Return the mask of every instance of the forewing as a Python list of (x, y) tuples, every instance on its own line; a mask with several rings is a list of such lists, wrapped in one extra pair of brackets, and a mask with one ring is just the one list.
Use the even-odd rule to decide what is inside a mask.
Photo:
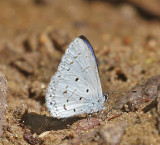
[(62, 60), (58, 68), (58, 71), (65, 70), (66, 70), (66, 74), (67, 72), (71, 72), (75, 74), (76, 74), (93, 86), (94, 90), (96, 90), (97, 93), (102, 93), (102, 90), (99, 75), (97, 67), (96, 62), (87, 44), (80, 38), (76, 38), (69, 46), (66, 51), (65, 54), (62, 58)]

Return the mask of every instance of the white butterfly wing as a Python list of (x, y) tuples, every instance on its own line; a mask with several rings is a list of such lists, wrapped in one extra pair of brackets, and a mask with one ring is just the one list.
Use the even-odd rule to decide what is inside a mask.
[(59, 65), (58, 70), (54, 76), (52, 77), (47, 90), (46, 99), (46, 104), (52, 116), (58, 118), (64, 118), (85, 113), (89, 113), (96, 112), (101, 109), (103, 108), (103, 104), (105, 100), (105, 98), (103, 97), (101, 85), (98, 70), (94, 58), (92, 55), (91, 51), (88, 47), (86, 43), (80, 38), (76, 38), (69, 46), (66, 50), (65, 54), (63, 56), (60, 64)]

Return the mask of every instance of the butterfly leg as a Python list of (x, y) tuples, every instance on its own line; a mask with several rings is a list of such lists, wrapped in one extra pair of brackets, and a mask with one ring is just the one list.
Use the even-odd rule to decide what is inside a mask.
[(86, 118), (87, 116), (88, 127), (90, 124), (90, 119), (92, 116), (92, 114), (87, 114)]

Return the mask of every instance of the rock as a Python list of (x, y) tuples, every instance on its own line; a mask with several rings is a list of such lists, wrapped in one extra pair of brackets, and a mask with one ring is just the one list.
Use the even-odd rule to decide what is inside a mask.
[(69, 34), (63, 31), (53, 31), (49, 33), (49, 37), (52, 41), (53, 45), (54, 45), (55, 49), (61, 52), (64, 52), (66, 48), (65, 48), (68, 43), (70, 40), (70, 36), (68, 35)]
[(50, 35), (46, 33), (42, 33), (39, 37), (39, 45), (38, 49), (42, 52), (40, 53), (44, 53), (45, 55), (45, 53), (50, 55), (54, 53), (55, 51), (55, 47), (53, 43), (52, 42), (52, 41), (48, 35)]
[(34, 135), (30, 132), (25, 132), (23, 136), (25, 141), (30, 144), (33, 145), (38, 144), (42, 144), (42, 142), (39, 138), (32, 136)]
[(35, 98), (33, 99), (38, 100), (42, 102), (45, 102), (45, 92), (46, 94), (45, 90), (46, 92), (46, 87), (44, 83), (43, 82), (35, 81), (34, 81), (30, 84), (29, 89), (29, 97), (31, 98)]
[(32, 52), (30, 53), (26, 53), (25, 57), (24, 55), (21, 56), (13, 62), (10, 64), (14, 67), (20, 72), (24, 75), (27, 76), (33, 73), (37, 73), (35, 71), (38, 66), (40, 59), (40, 54), (36, 52)]
[(158, 87), (157, 100), (157, 115), (158, 113), (157, 120), (157, 124), (159, 135), (160, 133), (160, 84)]
[(50, 0), (35, 0), (33, 1), (37, 4), (44, 5), (48, 5), (52, 3), (54, 1)]
[(106, 124), (106, 125), (100, 128), (99, 133), (100, 136), (105, 144), (110, 145), (115, 145), (120, 144), (121, 140), (122, 137), (124, 133), (127, 126), (126, 122), (118, 122), (116, 123)]
[(160, 4), (158, 0), (147, 1), (145, 0), (140, 1), (136, 0), (127, 0), (128, 2), (138, 8), (142, 11), (150, 16), (157, 18), (159, 18), (160, 16), (160, 8), (159, 10)]
[(150, 102), (154, 100), (157, 96), (157, 88), (160, 83), (160, 76), (155, 76), (149, 79), (145, 82), (141, 84), (136, 86), (125, 95), (118, 100), (117, 100), (115, 104), (114, 109), (123, 109), (123, 110), (128, 112), (129, 111), (137, 111), (140, 107), (142, 111), (142, 109), (148, 104), (145, 105), (146, 102)]
[(30, 52), (37, 51), (38, 45), (38, 40), (37, 35), (33, 34), (35, 35), (31, 34), (33, 35), (28, 36), (27, 39), (24, 40), (23, 43), (24, 48), (26, 52)]
[(86, 130), (94, 128), (94, 127), (99, 125), (100, 123), (98, 119), (96, 118), (91, 117), (91, 118), (84, 119), (80, 120), (77, 126), (77, 130)]
[(7, 93), (8, 85), (6, 78), (2, 72), (0, 72), (0, 137), (3, 133), (3, 126), (4, 126), (6, 122), (5, 115), (5, 111), (7, 106), (6, 97)]

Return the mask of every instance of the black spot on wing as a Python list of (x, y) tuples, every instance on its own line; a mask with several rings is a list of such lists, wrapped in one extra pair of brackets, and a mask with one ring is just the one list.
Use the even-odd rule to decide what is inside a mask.
[(70, 68), (68, 68), (67, 71), (70, 71)]
[(75, 81), (78, 81), (79, 79), (80, 78), (76, 78)]
[(87, 89), (86, 92), (89, 92), (89, 89)]
[(73, 61), (69, 63), (71, 64), (70, 65), (74, 63), (74, 61)]
[(62, 93), (64, 94), (68, 93), (67, 92), (67, 90)]

